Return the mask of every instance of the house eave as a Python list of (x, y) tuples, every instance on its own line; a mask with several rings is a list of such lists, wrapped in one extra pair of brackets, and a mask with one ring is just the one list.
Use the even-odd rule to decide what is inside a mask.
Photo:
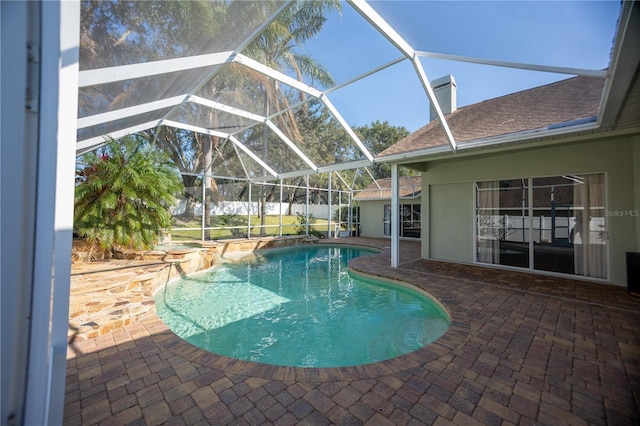
[[(551, 141), (555, 143), (559, 143), (577, 134), (584, 134), (595, 133), (600, 130), (600, 126), (594, 117), (593, 120), (586, 123), (573, 125), (567, 127), (560, 124), (547, 127), (474, 140), (458, 144), (457, 149), (457, 154), (482, 150), (534, 144), (547, 141)], [(438, 145), (440, 146), (431, 147), (374, 158), (375, 163), (398, 163), (408, 161), (429, 159), (431, 157), (440, 156), (448, 154), (455, 156), (448, 145)], [(562, 135), (563, 139), (559, 139)]]

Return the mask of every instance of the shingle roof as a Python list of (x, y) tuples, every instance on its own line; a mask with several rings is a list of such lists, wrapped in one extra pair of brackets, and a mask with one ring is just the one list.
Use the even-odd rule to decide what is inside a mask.
[[(473, 141), (514, 133), (546, 128), (580, 120), (594, 120), (598, 113), (604, 83), (604, 79), (585, 77), (575, 77), (569, 79), (511, 94), (463, 107), (445, 116), (456, 142), (461, 145)], [(448, 144), (447, 140), (438, 120), (434, 120), (380, 153), (378, 157), (410, 152), (416, 150)]]
[[(360, 191), (354, 196), (354, 200), (390, 199), (392, 194), (391, 191), (391, 178), (384, 178), (377, 180), (364, 190)], [(418, 197), (421, 193), (421, 176), (414, 176), (410, 177), (403, 177), (399, 178), (399, 197)]]

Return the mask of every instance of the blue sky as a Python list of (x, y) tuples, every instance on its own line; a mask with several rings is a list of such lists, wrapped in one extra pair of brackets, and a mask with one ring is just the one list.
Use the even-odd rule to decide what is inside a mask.
[[(382, 16), (417, 50), (523, 63), (594, 69), (607, 68), (620, 6), (617, 1), (390, 1), (371, 1), (371, 6)], [(365, 125), (379, 119), (415, 131), (429, 121), (429, 103), (409, 60), (404, 61), (379, 73), (332, 93), (329, 97), (350, 125)], [(331, 16), (322, 33), (305, 45), (305, 51), (327, 67), (336, 81), (340, 83), (401, 56), (400, 52), (382, 37), (347, 4), (343, 4), (342, 13)], [(431, 80), (451, 73), (458, 83), (458, 107), (571, 77), (564, 75), (509, 69), (425, 58), (421, 58), (422, 65)]]

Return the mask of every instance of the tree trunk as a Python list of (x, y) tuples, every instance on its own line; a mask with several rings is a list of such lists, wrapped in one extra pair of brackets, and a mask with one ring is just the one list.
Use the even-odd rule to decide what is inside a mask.
[(186, 193), (185, 194), (185, 210), (181, 216), (186, 221), (194, 218), (195, 214), (195, 208), (196, 204), (195, 199), (192, 194)]
[(195, 211), (196, 199), (195, 194), (189, 191), (196, 190), (196, 177), (189, 175), (182, 175), (183, 182), (185, 189), (184, 195), (185, 201), (185, 211), (180, 215), (184, 220), (188, 220), (192, 219), (195, 215)]
[(290, 191), (287, 198), (288, 198), (288, 207), (287, 214), (288, 216), (292, 215), (292, 209), (293, 203), (295, 199), (295, 189), (294, 191)]

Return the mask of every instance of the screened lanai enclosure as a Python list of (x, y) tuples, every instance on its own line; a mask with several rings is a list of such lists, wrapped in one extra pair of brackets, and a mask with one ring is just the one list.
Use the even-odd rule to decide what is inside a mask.
[[(135, 134), (169, 153), (183, 179), (185, 190), (173, 209), (172, 233), (176, 239), (202, 239), (309, 233), (309, 223), (319, 219), (318, 231), (330, 236), (358, 233), (358, 217), (354, 217), (353, 194), (382, 176), (370, 173), (376, 154), (387, 146), (360, 137), (357, 128), (381, 119), (411, 131), (428, 122), (431, 109), (453, 151), (457, 148), (427, 74), (430, 67), (445, 75), (455, 72), (461, 88), (468, 78), (475, 84), (495, 84), (485, 70), (497, 66), (516, 71), (508, 77), (529, 86), (576, 74), (604, 78), (608, 52), (554, 64), (527, 65), (515, 62), (522, 57), (516, 45), (493, 54), (495, 47), (488, 44), (480, 50), (490, 61), (463, 55), (468, 48), (451, 37), (437, 21), (448, 16), (452, 22), (460, 7), (476, 7), (468, 4), (451, 5), (386, 2), (239, 2), (198, 1), (194, 2), (83, 2), (81, 6), (77, 138), (76, 152), (81, 163), (82, 154), (102, 146), (107, 140)], [(436, 31), (390, 25), (402, 17), (412, 21), (411, 9), (422, 11)], [(482, 33), (481, 21), (465, 31)], [(456, 63), (459, 70), (447, 69), (442, 63)], [(451, 54), (443, 53), (450, 44), (457, 47)], [(400, 116), (393, 109), (407, 111)]]
[[(297, 1), (198, 0), (194, 1), (55, 1), (1, 2), (2, 63), (2, 424), (61, 424), (63, 408), (75, 174), (84, 154), (100, 149), (109, 141), (132, 135), (168, 153), (185, 188), (174, 204), (172, 233), (184, 239), (243, 237), (265, 234), (286, 235), (297, 225), (308, 226), (311, 213), (317, 219), (316, 228), (328, 236), (357, 234), (358, 221), (353, 194), (380, 178), (391, 177), (391, 265), (397, 268), (399, 255), (399, 175), (429, 172), (410, 152), (382, 157), (377, 155), (397, 140), (387, 130), (401, 127), (407, 135), (436, 119), (444, 144), (433, 151), (462, 156), (472, 145), (457, 142), (447, 123), (447, 113), (464, 106), (576, 76), (603, 80), (602, 105), (609, 96), (624, 97), (624, 93), (611, 92), (612, 42), (624, 23), (619, 2), (557, 2)], [(546, 132), (554, 134), (608, 125), (615, 113), (608, 113), (596, 123), (567, 123)], [(449, 75), (456, 77), (458, 100), (441, 96), (431, 83)], [(296, 224), (285, 222), (284, 217), (305, 218)]]
[[(399, 62), (404, 58), (365, 60), (378, 66), (351, 70), (347, 80), (337, 84), (330, 69), (305, 48), (306, 41), (317, 43), (326, 18), (343, 14), (340, 2), (204, 2), (180, 3), (82, 3), (77, 150), (80, 165), (83, 153), (99, 148), (105, 141), (135, 133), (169, 153), (182, 177), (185, 189), (174, 205), (172, 234), (179, 239), (202, 239), (310, 233), (317, 218), (323, 222), (312, 230), (329, 236), (358, 234), (358, 219), (351, 202), (354, 190), (362, 189), (375, 178), (367, 168), (373, 164), (372, 146), (363, 142), (331, 101), (331, 93)], [(401, 40), (391, 29), (379, 32), (372, 26), (367, 32), (384, 43), (385, 35), (397, 44)], [(362, 16), (383, 22), (367, 4), (353, 5)], [(422, 81), (431, 93), (419, 62), (415, 60), (417, 84)]]

